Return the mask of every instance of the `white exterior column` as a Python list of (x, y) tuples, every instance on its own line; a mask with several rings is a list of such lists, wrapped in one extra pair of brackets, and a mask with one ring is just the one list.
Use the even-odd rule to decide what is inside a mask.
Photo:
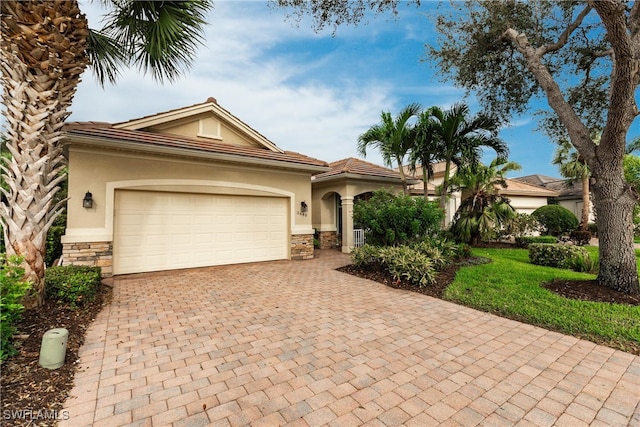
[(353, 223), (353, 197), (342, 197), (341, 201), (342, 213), (342, 253), (349, 253), (354, 246)]

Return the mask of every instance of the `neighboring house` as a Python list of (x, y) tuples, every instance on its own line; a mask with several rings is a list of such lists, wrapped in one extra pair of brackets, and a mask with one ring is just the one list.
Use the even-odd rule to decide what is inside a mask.
[[(427, 183), (427, 187), (429, 200), (439, 201), (439, 186), (441, 186), (444, 180), (445, 170), (445, 162), (440, 162), (432, 165), (433, 173), (432, 179)], [(455, 213), (459, 207), (462, 197), (461, 192), (457, 191), (449, 194), (447, 206), (445, 208), (445, 225), (449, 225), (453, 219)], [(423, 173), (421, 166), (416, 166), (415, 172), (410, 170), (408, 166), (404, 166), (405, 172), (413, 174), (420, 180), (417, 183), (409, 187), (409, 193), (413, 196), (420, 196), (424, 197), (424, 183), (422, 179)], [(450, 176), (454, 175), (457, 169), (456, 164), (450, 164)]]
[(69, 123), (63, 139), (69, 170), (69, 196), (66, 234), (63, 238), (63, 263), (97, 265), (102, 266), (104, 275), (132, 273), (280, 259), (307, 259), (313, 257), (313, 229), (311, 213), (311, 176), (330, 170), (326, 162), (283, 150), (209, 98), (206, 102), (120, 123)]
[[(511, 206), (519, 213), (525, 213), (529, 214), (539, 207), (547, 204), (550, 197), (558, 197), (558, 191), (542, 186), (521, 181), (518, 178), (514, 179), (505, 179), (508, 188), (500, 188), (498, 193), (509, 198)], [(438, 200), (438, 196), (437, 187), (443, 183), (445, 167), (444, 161), (433, 165), (433, 178), (428, 184), (428, 195), (431, 200)], [(449, 197), (449, 203), (446, 209), (446, 222), (447, 226), (452, 220), (461, 202), (464, 198), (464, 192), (453, 192)], [(423, 195), (423, 183), (421, 179), (420, 182), (410, 187), (410, 193), (415, 196)], [(420, 166), (418, 166), (414, 176), (418, 177), (422, 177), (422, 170)], [(458, 168), (452, 164), (450, 170), (451, 177)]]
[[(583, 203), (581, 182), (577, 181), (568, 186), (568, 180), (536, 174), (515, 178), (517, 180), (545, 188), (557, 192), (555, 198), (559, 204), (572, 212), (579, 220), (582, 216)], [(592, 204), (590, 204), (589, 222), (595, 222), (595, 212)]]
[[(402, 184), (400, 175), (398, 171), (386, 168), (355, 158), (347, 158), (329, 164), (331, 170), (311, 177), (313, 195), (312, 212), (313, 224), (320, 242), (320, 248), (327, 248), (338, 247), (344, 252), (349, 252), (354, 247), (353, 204), (359, 200), (368, 198), (373, 191), (385, 188), (397, 193), (402, 192)], [(408, 184), (414, 184), (418, 181), (411, 176), (407, 177)]]

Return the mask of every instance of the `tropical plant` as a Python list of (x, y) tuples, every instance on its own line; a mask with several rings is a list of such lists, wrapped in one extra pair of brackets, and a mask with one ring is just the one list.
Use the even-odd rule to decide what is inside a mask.
[(411, 145), (409, 156), (409, 170), (415, 173), (420, 165), (422, 175), (424, 199), (428, 199), (428, 184), (433, 176), (433, 163), (437, 162), (440, 158), (441, 147), (440, 146), (440, 137), (437, 131), (437, 123), (432, 114), (433, 107), (422, 112), (419, 117), (418, 121), (412, 130)]
[(92, 31), (76, 0), (58, 1), (4, 1), (0, 2), (1, 20), (1, 34), (0, 65), (8, 142), (7, 148), (12, 157), (1, 166), (4, 180), (8, 187), (1, 189), (3, 196), (0, 213), (7, 253), (23, 256), (26, 277), (33, 282), (37, 297), (33, 304), (41, 304), (44, 294), (44, 273), (47, 231), (63, 210), (63, 202), (54, 200), (63, 177), (64, 159), (60, 142), (62, 128), (81, 76), (87, 66), (91, 67), (100, 82), (114, 82), (123, 67), (133, 65), (151, 73), (157, 81), (174, 80), (195, 58), (196, 48), (202, 43), (206, 12), (213, 7), (209, 0), (177, 1), (102, 1), (112, 9), (106, 17), (104, 29)]
[(481, 164), (472, 164), (459, 168), (451, 180), (452, 188), (463, 191), (463, 199), (454, 217), (451, 230), (458, 240), (472, 244), (477, 244), (483, 239), (491, 238), (496, 226), (500, 226), (515, 215), (515, 210), (511, 207), (509, 199), (500, 194), (500, 190), (507, 187), (504, 175), (510, 171), (519, 170), (521, 166), (514, 162), (509, 162), (505, 158), (499, 157), (492, 161), (488, 167)]
[(420, 114), (421, 106), (415, 102), (402, 109), (394, 119), (389, 112), (382, 111), (381, 116), (381, 122), (373, 126), (358, 137), (357, 151), (365, 158), (367, 148), (372, 145), (378, 147), (382, 155), (383, 160), (386, 166), (393, 167), (393, 162), (396, 162), (401, 178), (404, 193), (407, 194), (407, 188), (406, 177), (403, 168), (404, 159), (411, 148), (411, 130), (412, 126), (410, 120)]
[(441, 187), (440, 207), (445, 210), (447, 197), (449, 190), (451, 163), (461, 167), (478, 165), (482, 154), (482, 147), (487, 147), (493, 149), (499, 158), (506, 158), (508, 154), (508, 148), (505, 142), (496, 136), (500, 127), (498, 120), (484, 113), (480, 113), (470, 118), (468, 105), (464, 103), (457, 103), (450, 110), (444, 111), (437, 107), (430, 108), (434, 122), (435, 130), (439, 142), (438, 146), (439, 150), (438, 157), (445, 162), (444, 178)]
[(566, 185), (571, 187), (578, 179), (581, 184), (583, 206), (580, 223), (580, 228), (584, 230), (588, 228), (589, 219), (591, 207), (589, 182), (591, 175), (591, 171), (588, 165), (571, 144), (568, 140), (564, 139), (558, 142), (559, 146), (555, 153), (552, 163), (559, 166), (560, 174), (565, 178), (567, 178)]

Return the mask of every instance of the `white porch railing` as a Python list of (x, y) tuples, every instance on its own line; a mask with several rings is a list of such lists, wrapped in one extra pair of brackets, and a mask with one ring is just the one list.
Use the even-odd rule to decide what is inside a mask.
[(364, 245), (365, 243), (365, 234), (364, 229), (355, 229), (353, 230), (354, 234), (354, 247), (360, 247)]

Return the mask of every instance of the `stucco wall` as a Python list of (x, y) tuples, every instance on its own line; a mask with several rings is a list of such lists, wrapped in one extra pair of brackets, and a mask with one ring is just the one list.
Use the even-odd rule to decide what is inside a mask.
[(530, 214), (538, 208), (542, 206), (547, 205), (547, 197), (523, 196), (515, 196), (507, 195), (511, 202), (511, 206), (519, 213), (523, 213)]
[[(257, 144), (253, 143), (245, 137), (219, 119), (215, 117), (210, 113), (206, 113), (194, 116), (190, 116), (182, 120), (172, 121), (166, 124), (153, 126), (149, 128), (150, 131), (181, 136), (203, 140), (213, 141), (219, 143), (231, 145), (248, 146), (257, 146)], [(203, 130), (209, 130), (219, 125), (219, 138), (207, 138), (200, 135), (201, 128), (200, 121), (203, 121)]]
[[(311, 201), (310, 173), (280, 170), (272, 168), (209, 162), (160, 156), (142, 155), (125, 152), (116, 152), (93, 148), (70, 146), (69, 151), (69, 191), (67, 236), (63, 237), (63, 242), (78, 242), (113, 241), (113, 221), (114, 193), (119, 188), (222, 194), (273, 196), (289, 198), (291, 234), (312, 234), (311, 212), (300, 213), (300, 201)], [(86, 191), (93, 193), (94, 205), (92, 209), (83, 209), (82, 200)]]

